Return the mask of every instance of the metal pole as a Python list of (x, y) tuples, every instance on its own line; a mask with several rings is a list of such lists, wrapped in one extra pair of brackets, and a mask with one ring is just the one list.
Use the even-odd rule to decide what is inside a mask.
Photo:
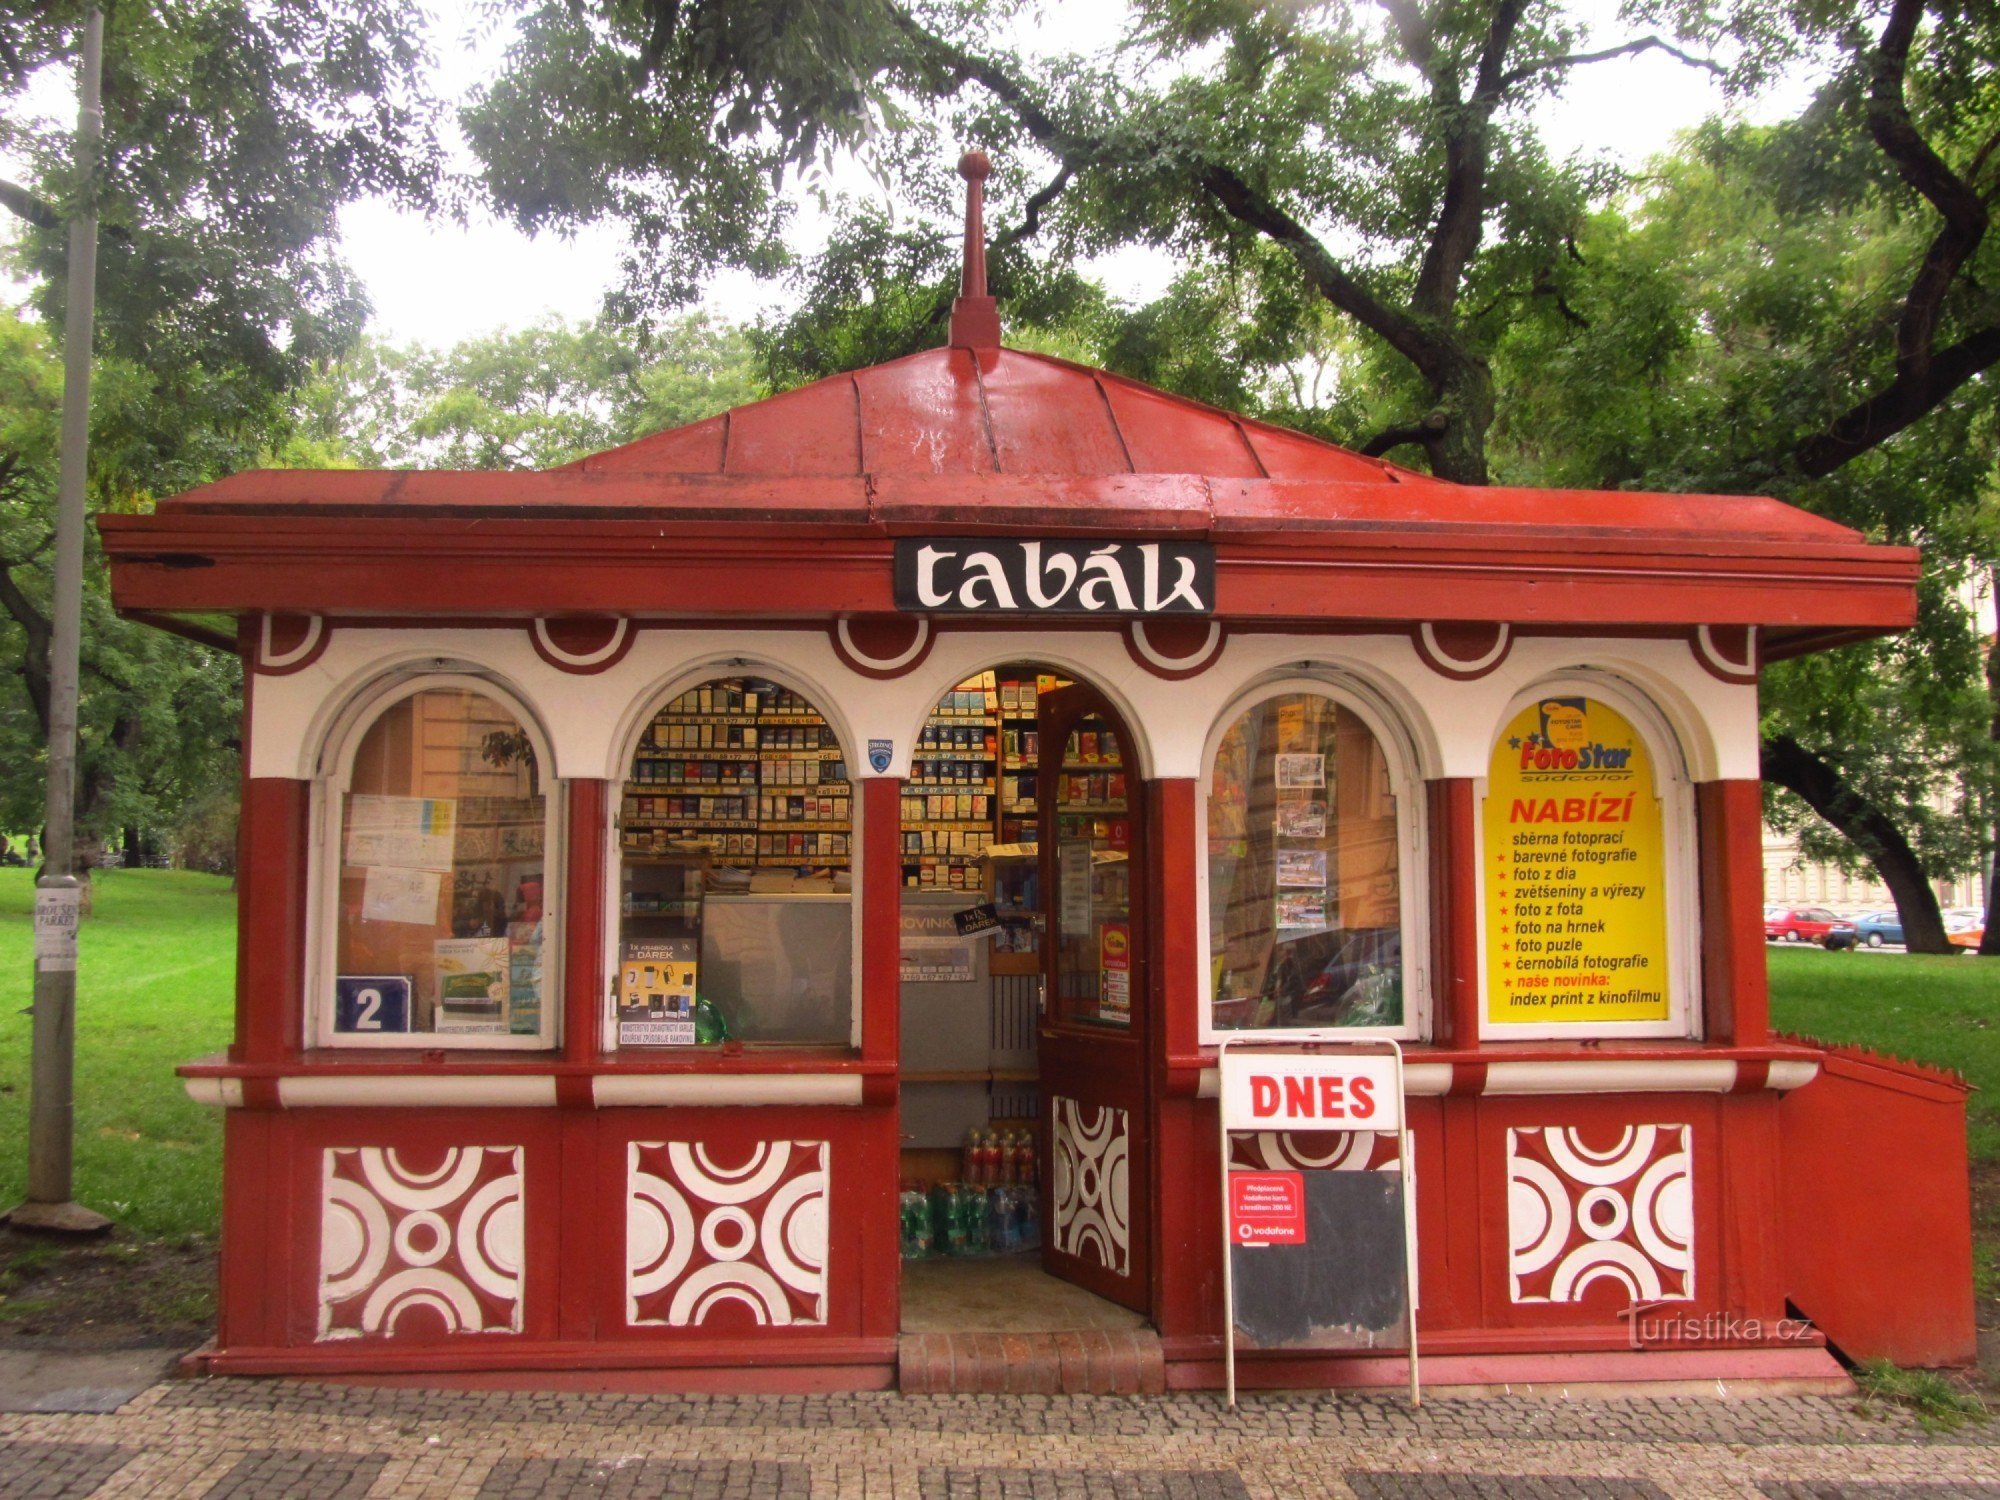
[(70, 224), (64, 353), (65, 379), (61, 434), (53, 593), (44, 867), (37, 889), (33, 1042), (27, 1201), (8, 1216), (16, 1226), (79, 1233), (100, 1232), (111, 1221), (71, 1201), (72, 1179), (76, 923), (81, 887), (74, 874), (74, 803), (81, 602), (97, 230), (96, 177), (102, 133), (101, 85), (102, 12), (93, 6), (85, 22), (79, 86), (75, 203)]

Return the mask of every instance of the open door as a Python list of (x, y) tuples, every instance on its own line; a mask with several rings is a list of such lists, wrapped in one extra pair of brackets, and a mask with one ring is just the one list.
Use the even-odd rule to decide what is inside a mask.
[(1146, 1046), (1148, 1033), (1141, 793), (1125, 727), (1102, 694), (1079, 684), (1040, 695), (1037, 716), (1039, 750), (1037, 800), (1040, 883), (1046, 915), (1040, 1043), (1041, 1123), (1049, 1154), (1044, 1193), (1043, 1264), (1047, 1271), (1130, 1308), (1150, 1313), (1149, 1164)]

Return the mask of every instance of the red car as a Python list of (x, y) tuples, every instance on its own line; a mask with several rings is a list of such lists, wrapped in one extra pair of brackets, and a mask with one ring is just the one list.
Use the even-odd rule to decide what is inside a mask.
[(1822, 908), (1785, 908), (1767, 916), (1765, 922), (1766, 941), (1805, 942), (1820, 942), (1840, 920), (1833, 912)]

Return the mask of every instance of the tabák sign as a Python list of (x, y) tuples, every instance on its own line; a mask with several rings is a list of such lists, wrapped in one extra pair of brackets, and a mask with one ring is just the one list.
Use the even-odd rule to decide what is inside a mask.
[(1211, 544), (1186, 542), (1031, 541), (985, 538), (899, 539), (894, 562), (894, 596), (898, 610), (941, 613), (1100, 615), (1210, 614), (1215, 608), (1215, 559)]

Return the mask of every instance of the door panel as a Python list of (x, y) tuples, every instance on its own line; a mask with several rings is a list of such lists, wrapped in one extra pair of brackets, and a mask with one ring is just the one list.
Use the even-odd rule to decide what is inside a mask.
[(1046, 1270), (1129, 1307), (1149, 1312), (1150, 1212), (1146, 1049), (1148, 1002), (1143, 963), (1145, 924), (1141, 811), (1143, 800), (1128, 753), (1129, 736), (1109, 703), (1092, 689), (1074, 686), (1041, 695), (1038, 705), (1038, 837), (1041, 887), (1047, 909), (1040, 1057), (1043, 1138), (1049, 1143), (1043, 1258)]

